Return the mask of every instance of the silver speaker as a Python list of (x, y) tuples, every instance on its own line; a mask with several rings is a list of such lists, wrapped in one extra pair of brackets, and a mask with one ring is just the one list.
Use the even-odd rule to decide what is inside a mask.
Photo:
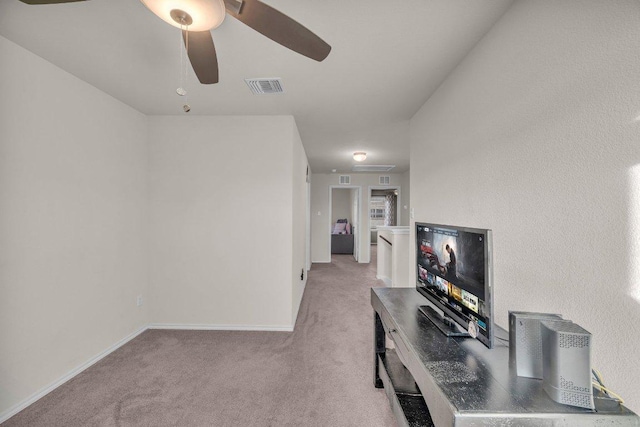
[(509, 355), (510, 365), (515, 371), (518, 376), (543, 379), (542, 346), (540, 324), (542, 320), (570, 322), (566, 320), (563, 320), (561, 315), (557, 314), (515, 311), (509, 311)]
[(594, 409), (594, 405), (591, 366), (591, 334), (577, 324), (569, 322), (541, 321), (541, 325), (543, 356), (543, 387), (546, 393), (555, 401), (563, 404), (585, 408)]

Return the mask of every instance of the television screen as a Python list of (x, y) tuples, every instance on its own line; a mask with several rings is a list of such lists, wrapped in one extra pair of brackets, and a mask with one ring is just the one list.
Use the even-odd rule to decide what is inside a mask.
[(445, 320), (452, 319), (465, 330), (472, 329), (479, 340), (489, 347), (493, 347), (492, 305), (491, 230), (422, 223), (416, 223), (416, 256), (417, 260), (416, 271), (417, 278), (416, 289), (445, 314)]

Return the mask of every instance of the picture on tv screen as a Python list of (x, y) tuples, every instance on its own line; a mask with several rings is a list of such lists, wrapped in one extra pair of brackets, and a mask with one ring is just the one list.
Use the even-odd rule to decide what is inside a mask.
[(477, 323), (480, 333), (486, 335), (488, 326), (488, 313), (485, 312), (487, 296), (485, 292), (486, 268), (485, 252), (486, 244), (484, 234), (471, 232), (452, 228), (416, 223), (417, 261), (417, 288), (424, 294), (439, 302), (441, 306), (447, 308), (464, 321)]

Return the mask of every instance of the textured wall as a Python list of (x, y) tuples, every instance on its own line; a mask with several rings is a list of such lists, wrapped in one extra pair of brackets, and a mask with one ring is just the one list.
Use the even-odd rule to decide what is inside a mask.
[(601, 370), (610, 387), (623, 395), (632, 409), (640, 412), (640, 365), (636, 364), (640, 346), (637, 334), (640, 322), (640, 254), (638, 242), (640, 238), (640, 142), (640, 1), (518, 1), (473, 50), (415, 116), (411, 123), (411, 200), (416, 220), (491, 228), (494, 232), (496, 320), (506, 328), (508, 310), (559, 312), (594, 333), (593, 365)]

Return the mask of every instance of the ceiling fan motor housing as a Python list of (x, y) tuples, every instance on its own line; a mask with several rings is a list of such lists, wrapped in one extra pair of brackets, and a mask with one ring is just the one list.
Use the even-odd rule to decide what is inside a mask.
[[(225, 4), (223, 0), (180, 0), (180, 9), (175, 8), (176, 1), (170, 0), (140, 0), (144, 5), (156, 15), (166, 22), (173, 26), (180, 28), (188, 24), (189, 28), (189, 31), (207, 31), (218, 27), (223, 21), (226, 15), (225, 8)], [(182, 23), (182, 18), (191, 22), (189, 24)]]

